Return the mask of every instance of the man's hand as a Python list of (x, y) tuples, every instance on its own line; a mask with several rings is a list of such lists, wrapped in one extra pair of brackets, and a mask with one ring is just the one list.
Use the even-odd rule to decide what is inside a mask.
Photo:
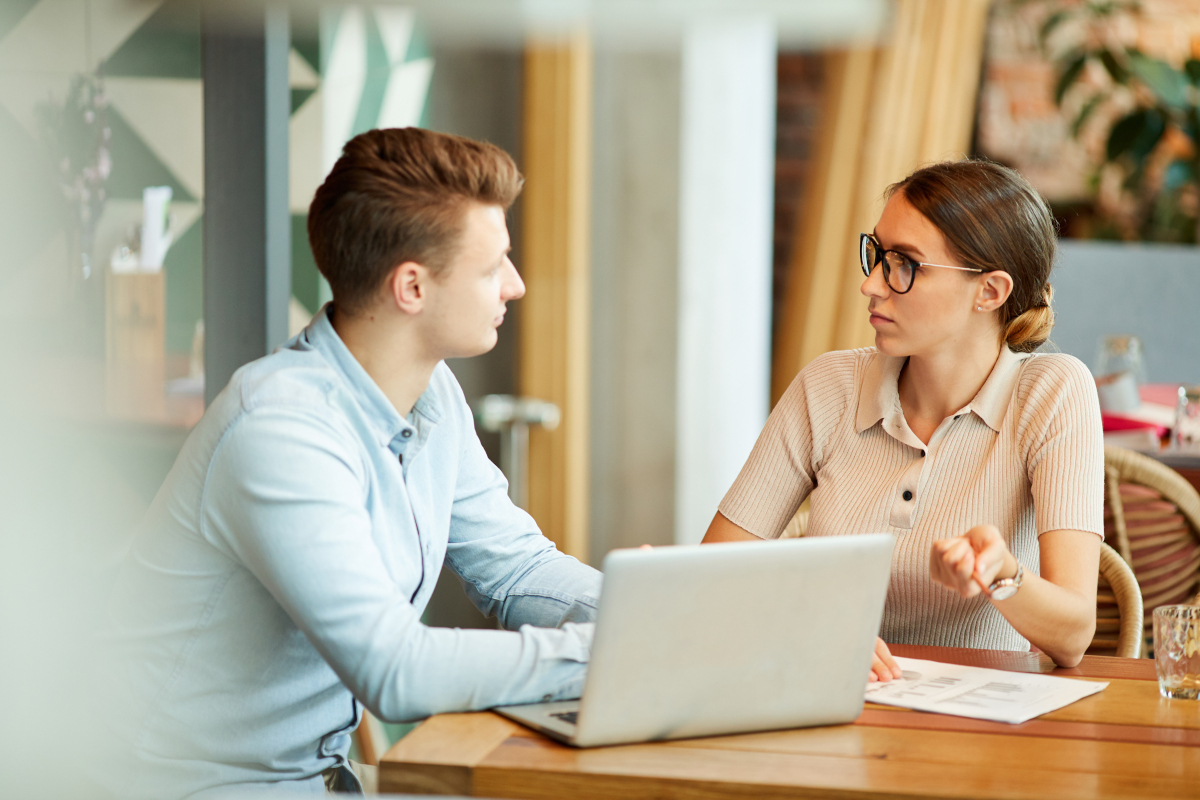
[(980, 525), (969, 530), (965, 535), (937, 541), (931, 546), (930, 569), (932, 580), (968, 598), (973, 597), (985, 590), (999, 577), (1014, 577), (1017, 570), (1016, 561), (1009, 551), (997, 528), (992, 525)]
[(868, 678), (868, 682), (885, 682), (902, 677), (902, 671), (889, 650), (886, 643), (882, 639), (877, 637), (872, 660), (872, 668)]

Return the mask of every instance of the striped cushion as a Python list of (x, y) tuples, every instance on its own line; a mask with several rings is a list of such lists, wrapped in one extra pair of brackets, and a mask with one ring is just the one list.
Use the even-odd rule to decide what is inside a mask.
[[(1152, 652), (1152, 612), (1156, 606), (1187, 602), (1200, 586), (1200, 541), (1177, 506), (1152, 487), (1122, 482), (1118, 488), (1128, 536), (1133, 569), (1142, 590), (1148, 651)], [(1119, 620), (1111, 589), (1101, 580), (1098, 597), (1097, 633), (1092, 649), (1102, 649), (1111, 642), (1110, 648), (1115, 646)], [(1105, 515), (1105, 542), (1120, 550), (1111, 509), (1106, 502)]]

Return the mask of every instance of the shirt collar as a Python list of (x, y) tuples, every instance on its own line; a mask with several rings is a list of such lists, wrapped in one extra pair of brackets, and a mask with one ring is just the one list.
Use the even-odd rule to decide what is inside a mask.
[[(877, 353), (868, 363), (859, 395), (859, 401), (856, 418), (856, 431), (860, 433), (894, 413), (899, 413), (898, 380), (907, 359)], [(998, 358), (986, 381), (971, 401), (962, 411), (971, 411), (993, 430), (998, 432), (1005, 416), (1022, 364), (1030, 355), (1025, 353), (1018, 354), (1005, 346), (1001, 350)]]
[[(403, 417), (338, 336), (329, 317), (333, 310), (333, 302), (324, 306), (300, 335), (300, 339), (324, 356), (350, 387), (352, 394), (380, 438), (380, 444), (387, 447), (407, 430), (411, 439), (417, 432), (413, 423)], [(413, 414), (419, 414), (431, 423), (437, 423), (441, 417), (436, 389), (432, 382), (414, 404)]]

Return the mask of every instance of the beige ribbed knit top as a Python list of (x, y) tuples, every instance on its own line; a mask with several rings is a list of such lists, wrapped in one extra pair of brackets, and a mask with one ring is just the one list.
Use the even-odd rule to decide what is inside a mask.
[(966, 599), (931, 581), (928, 556), (933, 540), (960, 535), (977, 524), (996, 524), (1015, 557), (1031, 572), (1039, 573), (1038, 536), (1050, 530), (1071, 529), (1103, 534), (1103, 443), (1099, 407), (1093, 380), (1083, 363), (1067, 354), (1017, 354), (1004, 347), (984, 386), (967, 406), (941, 423), (926, 446), (909, 430), (899, 401), (898, 380), (905, 361), (867, 349), (826, 353), (801, 371), (773, 410), (749, 458), (718, 509), (726, 518), (761, 538), (778, 538), (805, 497), (812, 496), (807, 535), (818, 536), (888, 531), (897, 537), (881, 635), (886, 642), (1028, 651), (1029, 645), (984, 596)]

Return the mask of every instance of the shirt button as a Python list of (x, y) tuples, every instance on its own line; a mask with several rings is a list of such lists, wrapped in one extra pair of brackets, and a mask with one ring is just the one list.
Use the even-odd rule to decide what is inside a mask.
[(911, 491), (907, 490), (903, 492), (902, 496), (905, 501), (910, 501), (913, 499), (913, 495)]
[(922, 450), (920, 454), (920, 455), (923, 459), (926, 455), (926, 451), (924, 450)]
[(410, 438), (413, 432), (409, 429), (401, 431), (401, 436), (406, 439)]

